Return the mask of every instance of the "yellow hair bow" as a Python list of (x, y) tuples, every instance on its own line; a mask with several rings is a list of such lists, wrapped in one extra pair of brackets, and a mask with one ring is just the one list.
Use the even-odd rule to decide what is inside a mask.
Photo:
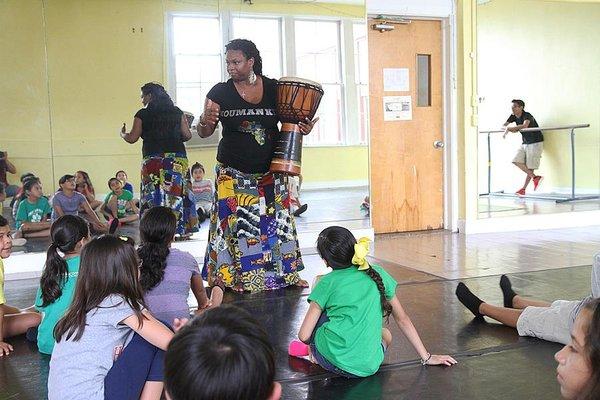
[(354, 246), (355, 253), (352, 259), (352, 263), (355, 265), (358, 265), (358, 270), (366, 270), (370, 268), (370, 266), (366, 258), (369, 251), (369, 247), (370, 239), (366, 237), (361, 237), (358, 241)]

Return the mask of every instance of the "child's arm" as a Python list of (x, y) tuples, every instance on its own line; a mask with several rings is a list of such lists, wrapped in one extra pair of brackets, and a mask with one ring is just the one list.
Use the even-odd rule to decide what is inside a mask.
[(65, 215), (62, 209), (59, 205), (54, 204), (53, 207), (58, 217)]
[(129, 200), (127, 206), (131, 209), (133, 213), (138, 214), (139, 214), (139, 210), (136, 206), (134, 201), (133, 200)]
[(2, 333), (4, 328), (3, 325), (4, 316), (5, 312), (3, 304), (0, 304), (0, 357), (7, 355), (12, 351), (13, 351), (13, 347), (9, 344), (4, 342), (3, 334)]
[(85, 200), (82, 204), (85, 211), (91, 219), (92, 224), (96, 225), (97, 226), (103, 226), (95, 212), (92, 209), (86, 198)]
[(210, 301), (206, 293), (203, 282), (201, 276), (197, 274), (197, 275), (192, 276), (191, 281), (191, 289), (197, 301), (198, 305), (197, 312), (201, 311), (211, 306)]
[(169, 343), (173, 336), (173, 332), (162, 323), (155, 318), (145, 309), (142, 313), (144, 317), (143, 323), (140, 327), (137, 316), (134, 314), (121, 321), (128, 326), (150, 343), (155, 346), (163, 350), (166, 350)]
[(308, 344), (313, 332), (322, 313), (321, 307), (314, 301), (312, 301), (306, 314), (303, 322), (300, 328), (298, 335), (299, 340), (306, 344)]
[(419, 355), (422, 361), (429, 365), (445, 365), (449, 366), (455, 364), (456, 362), (452, 357), (445, 355), (430, 355), (423, 344), (419, 335), (410, 318), (404, 310), (397, 297), (395, 295), (390, 301), (392, 308), (392, 315), (397, 324)]

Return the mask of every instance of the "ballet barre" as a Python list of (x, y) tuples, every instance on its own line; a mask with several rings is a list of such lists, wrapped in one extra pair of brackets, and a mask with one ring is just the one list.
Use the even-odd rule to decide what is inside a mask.
[[(549, 200), (553, 200), (558, 203), (580, 200), (600, 199), (599, 195), (580, 196), (576, 196), (575, 191), (575, 174), (576, 170), (575, 163), (575, 130), (577, 129), (590, 127), (590, 124), (577, 124), (575, 125), (567, 125), (544, 127), (526, 128), (519, 131), (520, 132), (545, 131), (570, 130), (571, 158), (571, 193), (568, 197), (556, 195), (527, 195), (522, 197), (528, 198)], [(496, 133), (504, 133), (505, 131), (501, 129), (495, 129), (493, 130), (487, 130), (479, 131), (480, 134), (487, 134), (488, 167), (487, 186), (487, 193), (481, 193), (480, 196), (488, 196), (492, 195), (501, 196), (516, 196), (515, 194), (505, 193), (504, 191), (496, 192), (491, 192), (491, 169), (492, 165), (491, 150), (491, 134)]]

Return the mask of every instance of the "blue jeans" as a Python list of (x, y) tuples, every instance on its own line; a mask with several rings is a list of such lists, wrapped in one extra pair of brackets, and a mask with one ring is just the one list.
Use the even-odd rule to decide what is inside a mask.
[(164, 351), (147, 342), (143, 337), (135, 333), (132, 339), (114, 363), (104, 380), (104, 395), (105, 399), (123, 400), (134, 399), (139, 399), (141, 393), (146, 382), (151, 381), (163, 382), (164, 376)]

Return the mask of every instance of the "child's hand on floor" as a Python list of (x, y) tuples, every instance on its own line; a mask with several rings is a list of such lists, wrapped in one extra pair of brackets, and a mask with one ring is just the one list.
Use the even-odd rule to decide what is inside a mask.
[(430, 359), (427, 361), (426, 365), (442, 365), (451, 366), (457, 363), (455, 359), (448, 355), (431, 355)]
[(12, 351), (13, 351), (13, 346), (7, 343), (0, 341), (0, 357), (7, 355)]

